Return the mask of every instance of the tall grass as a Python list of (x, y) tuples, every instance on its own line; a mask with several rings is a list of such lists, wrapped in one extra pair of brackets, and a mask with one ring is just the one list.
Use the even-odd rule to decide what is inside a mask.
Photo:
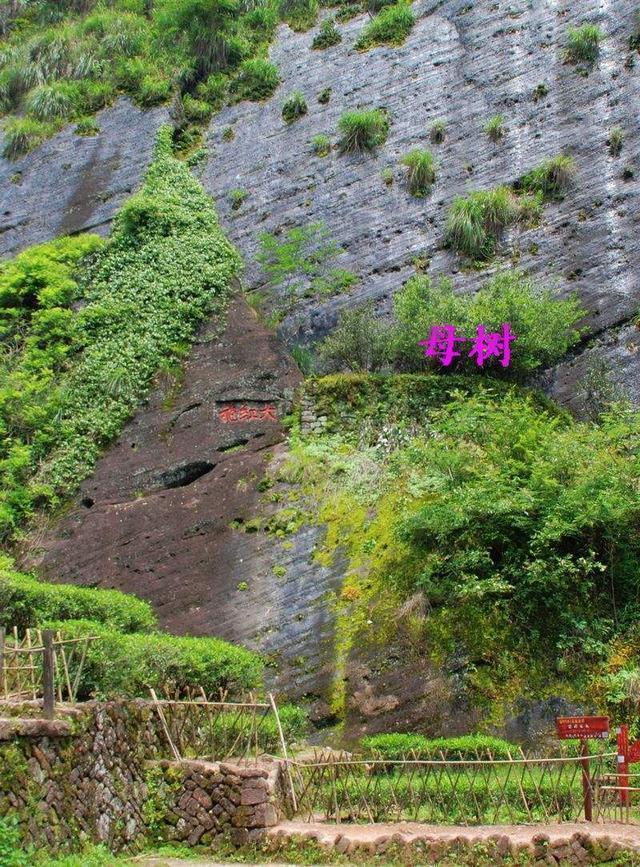
[(365, 50), (376, 45), (388, 44), (396, 46), (402, 44), (408, 36), (415, 22), (415, 18), (409, 4), (404, 1), (393, 5), (386, 6), (367, 24), (355, 45), (356, 49)]
[(561, 197), (570, 185), (577, 171), (575, 160), (570, 155), (559, 155), (544, 161), (521, 178), (517, 185), (525, 191), (532, 193), (540, 193), (547, 199)]
[(452, 203), (447, 220), (446, 234), (448, 242), (459, 252), (476, 261), (485, 261), (493, 256), (495, 251), (497, 236), (504, 228), (515, 221), (518, 215), (518, 205), (516, 197), (507, 186), (501, 186), (493, 190), (475, 192), (466, 197), (457, 196)]
[(425, 149), (415, 148), (405, 155), (401, 160), (401, 164), (407, 167), (407, 183), (410, 194), (416, 197), (422, 197), (428, 194), (432, 185), (435, 181), (436, 173), (435, 171), (436, 165), (434, 158), (430, 151)]
[(592, 24), (585, 24), (578, 28), (569, 28), (567, 35), (566, 56), (568, 61), (572, 63), (578, 63), (582, 62), (592, 64), (597, 60), (599, 53), (599, 46), (602, 34), (598, 27)]
[(358, 153), (374, 150), (386, 141), (389, 125), (386, 113), (378, 108), (373, 110), (361, 110), (345, 112), (340, 118), (338, 126), (341, 137), (339, 141), (339, 148), (342, 153)]

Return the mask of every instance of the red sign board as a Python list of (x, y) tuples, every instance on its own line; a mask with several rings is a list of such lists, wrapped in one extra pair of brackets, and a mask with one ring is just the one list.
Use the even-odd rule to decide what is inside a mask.
[(627, 756), (628, 756), (628, 763), (636, 763), (640, 761), (640, 741), (636, 741), (629, 745)]
[(556, 719), (556, 730), (558, 738), (563, 739), (605, 739), (609, 737), (609, 717), (583, 716), (578, 717), (561, 717)]

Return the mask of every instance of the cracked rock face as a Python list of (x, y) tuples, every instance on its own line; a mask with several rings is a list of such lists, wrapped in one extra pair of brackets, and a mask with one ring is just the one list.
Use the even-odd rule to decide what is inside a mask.
[[(285, 321), (280, 332), (289, 343), (314, 341), (332, 326), (340, 309), (372, 299), (382, 313), (389, 311), (392, 294), (414, 273), (413, 258), (428, 260), (427, 274), (451, 274), (459, 291), (475, 289), (499, 267), (518, 264), (564, 295), (576, 291), (590, 312), (588, 323), (597, 335), (606, 333), (595, 352), (611, 361), (614, 375), (638, 400), (638, 334), (623, 328), (640, 310), (639, 184), (640, 180), (639, 141), (640, 56), (627, 50), (636, 3), (594, 0), (569, 5), (552, 0), (470, 4), (464, 0), (413, 3), (417, 22), (402, 47), (376, 47), (363, 54), (352, 48), (367, 19), (364, 15), (340, 26), (343, 43), (322, 51), (310, 50), (316, 30), (297, 35), (284, 26), (271, 53), (283, 80), (274, 97), (264, 105), (241, 103), (214, 117), (210, 132), (211, 159), (204, 176), (205, 187), (216, 197), (228, 233), (247, 258), (251, 285), (260, 287), (264, 277), (254, 262), (260, 232), (324, 221), (345, 251), (339, 264), (356, 272), (361, 281), (345, 295), (301, 302)], [(579, 170), (563, 202), (547, 204), (539, 228), (510, 230), (503, 239), (501, 260), (480, 272), (465, 269), (463, 260), (442, 246), (447, 210), (455, 195), (513, 182), (544, 159), (561, 153), (573, 154)], [(335, 149), (325, 158), (314, 155), (310, 141), (315, 134), (328, 134), (335, 145), (340, 113), (355, 108), (386, 107), (392, 121), (387, 142), (375, 155), (341, 156)], [(566, 31), (587, 21), (596, 23), (604, 33), (599, 60), (586, 78), (564, 59)], [(430, 196), (420, 200), (408, 195), (399, 159), (416, 146), (431, 148), (438, 160), (437, 179)], [(562, 366), (551, 379), (557, 398), (570, 401), (587, 358)], [(295, 89), (304, 92), (309, 112), (290, 126), (280, 117), (283, 100)], [(482, 130), (486, 121), (498, 112), (504, 116), (507, 134), (496, 144)], [(626, 134), (621, 155), (612, 157), (606, 144), (610, 130), (619, 124)], [(446, 140), (440, 145), (429, 144), (429, 129), (436, 120), (447, 121)], [(228, 192), (241, 186), (249, 194), (242, 209), (233, 212)], [(385, 186), (380, 175), (385, 166), (394, 169), (394, 184)], [(319, 104), (318, 93), (330, 86), (330, 103)], [(635, 178), (624, 180), (625, 167), (637, 165)], [(236, 135), (230, 142), (222, 137), (228, 126)], [(549, 91), (542, 97), (536, 89), (543, 83)]]
[(96, 118), (101, 131), (97, 136), (87, 137), (75, 135), (73, 124), (35, 150), (15, 162), (0, 158), (0, 188), (2, 192), (2, 206), (0, 210), (0, 257), (14, 255), (24, 248), (63, 235), (85, 231), (107, 234), (112, 217), (139, 184), (144, 171), (151, 160), (156, 130), (168, 117), (165, 108), (143, 112), (136, 108), (126, 99), (122, 99), (114, 106), (99, 113)]

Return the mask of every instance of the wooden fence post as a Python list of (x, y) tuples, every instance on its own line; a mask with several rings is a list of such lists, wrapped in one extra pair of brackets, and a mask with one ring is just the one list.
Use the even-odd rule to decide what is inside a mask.
[(52, 629), (43, 630), (42, 636), (43, 646), (43, 710), (45, 718), (50, 719), (54, 718), (55, 704), (55, 683), (54, 668), (55, 664), (54, 645), (54, 634)]
[(582, 771), (582, 782), (584, 802), (584, 813), (586, 821), (592, 822), (592, 807), (593, 803), (591, 781), (589, 765), (589, 744), (587, 739), (581, 739)]
[(621, 808), (628, 807), (630, 802), (629, 795), (629, 761), (628, 759), (629, 749), (628, 726), (624, 724), (617, 728), (617, 750), (618, 776), (617, 783), (619, 790)]

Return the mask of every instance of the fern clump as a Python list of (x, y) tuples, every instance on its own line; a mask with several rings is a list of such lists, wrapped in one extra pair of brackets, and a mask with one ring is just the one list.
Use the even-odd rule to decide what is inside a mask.
[(360, 153), (374, 150), (383, 144), (387, 138), (389, 127), (388, 117), (384, 111), (380, 109), (372, 110), (359, 110), (342, 113), (338, 126), (340, 134), (339, 146), (341, 153)]

